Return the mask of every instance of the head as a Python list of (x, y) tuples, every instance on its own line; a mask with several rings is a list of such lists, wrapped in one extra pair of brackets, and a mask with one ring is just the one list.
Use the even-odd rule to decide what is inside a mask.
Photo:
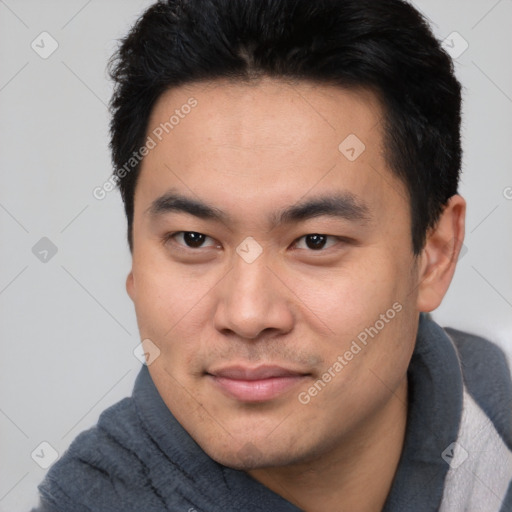
[[(244, 468), (279, 466), (307, 460), (327, 452), (385, 407), (394, 391), (403, 386), (416, 335), (419, 312), (436, 309), (450, 283), (463, 234), (465, 202), (456, 194), (460, 165), (460, 89), (450, 62), (418, 12), (401, 0), (273, 0), (161, 1), (144, 13), (120, 47), (110, 66), (116, 86), (112, 102), (112, 155), (128, 221), (128, 240), (134, 261), (126, 286), (135, 306), (141, 336), (158, 355), (148, 368), (164, 401), (183, 426), (212, 458), (229, 466)], [(264, 381), (257, 390), (235, 382), (248, 376)]]

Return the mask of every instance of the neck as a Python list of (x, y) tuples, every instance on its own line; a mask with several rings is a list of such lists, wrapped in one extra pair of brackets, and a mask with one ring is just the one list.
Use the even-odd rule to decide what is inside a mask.
[(359, 427), (346, 439), (328, 453), (314, 460), (291, 466), (252, 470), (248, 472), (252, 477), (306, 512), (327, 511), (336, 511), (381, 512), (392, 484), (401, 454), (405, 436), (407, 415), (407, 381), (405, 377), (397, 390), (391, 394), (385, 405), (366, 420), (364, 426)]

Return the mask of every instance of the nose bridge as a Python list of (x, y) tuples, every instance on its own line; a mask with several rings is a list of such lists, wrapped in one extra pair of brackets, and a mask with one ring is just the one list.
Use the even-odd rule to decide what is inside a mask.
[[(266, 329), (289, 330), (291, 326), (292, 318), (284, 291), (280, 290), (272, 273), (268, 266), (267, 257), (261, 252), (255, 257), (255, 247), (251, 247), (249, 240), (248, 246), (240, 245), (234, 258), (232, 270), (228, 274), (223, 282), (221, 297), (217, 307), (215, 319), (217, 329), (222, 330), (228, 329), (245, 338), (256, 338), (260, 332)], [(239, 254), (240, 246), (248, 251)]]
[(245, 317), (254, 316), (264, 314), (264, 310), (268, 308), (273, 296), (271, 274), (264, 256), (261, 256), (254, 261), (248, 262), (240, 257), (235, 258), (232, 274), (228, 298), (232, 312), (236, 310)]
[(259, 296), (263, 297), (263, 288), (265, 283), (270, 284), (268, 264), (268, 250), (264, 251), (263, 246), (258, 243), (253, 237), (247, 237), (236, 247), (236, 254), (233, 258), (233, 269), (232, 276), (234, 289), (230, 292), (236, 295), (239, 291), (240, 299), (245, 298), (249, 301), (253, 301)]

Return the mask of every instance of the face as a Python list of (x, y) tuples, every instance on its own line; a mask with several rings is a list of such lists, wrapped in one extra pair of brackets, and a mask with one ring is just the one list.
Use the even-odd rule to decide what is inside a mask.
[(382, 110), (374, 94), (303, 82), (292, 84), (269, 78), (248, 84), (221, 82), (183, 86), (164, 93), (153, 109), (147, 132), (153, 146), (144, 158), (135, 193), (133, 236), (133, 266), (126, 287), (135, 305), (141, 339), (149, 339), (149, 371), (165, 403), (177, 419), (209, 456), (225, 465), (242, 469), (283, 466), (310, 460), (335, 449), (384, 408), (394, 390), (403, 384), (417, 331), (417, 265), (412, 250), (409, 202), (404, 185), (392, 175), (383, 157)]

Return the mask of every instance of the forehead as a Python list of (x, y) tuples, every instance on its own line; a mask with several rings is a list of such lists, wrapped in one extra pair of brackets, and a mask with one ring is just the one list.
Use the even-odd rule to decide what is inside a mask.
[(294, 82), (265, 78), (251, 83), (220, 81), (191, 84), (171, 89), (163, 94), (155, 104), (148, 123), (147, 136), (155, 139), (155, 146), (143, 160), (139, 181), (144, 189), (146, 204), (171, 187), (202, 198), (218, 195), (223, 204), (236, 210), (249, 205), (271, 208), (277, 196), (285, 203), (292, 203), (311, 192), (322, 193), (337, 190), (381, 202), (387, 191), (405, 197), (404, 187), (388, 169), (383, 155), (382, 124), (383, 111), (377, 97), (368, 90), (349, 90), (334, 86), (301, 81)]
[[(206, 136), (212, 143), (226, 144), (228, 136), (231, 142), (237, 142), (240, 148), (260, 147), (262, 143), (267, 147), (279, 145), (297, 145), (305, 141), (302, 137), (307, 136), (312, 143), (304, 147), (309, 149), (322, 138), (328, 143), (340, 140), (350, 133), (363, 137), (372, 131), (372, 143), (379, 142), (381, 117), (383, 112), (379, 101), (374, 93), (365, 89), (347, 89), (336, 86), (306, 81), (290, 81), (265, 77), (247, 82), (220, 80), (203, 83), (195, 83), (171, 89), (162, 94), (153, 107), (148, 126), (148, 131), (167, 121), (174, 112), (179, 111), (193, 98), (198, 102), (193, 111), (194, 135), (198, 140)], [(184, 122), (178, 131), (178, 124), (171, 130), (177, 138), (187, 138), (191, 133)], [(204, 123), (200, 131), (195, 130), (200, 123)], [(335, 143), (333, 150), (338, 149)]]

